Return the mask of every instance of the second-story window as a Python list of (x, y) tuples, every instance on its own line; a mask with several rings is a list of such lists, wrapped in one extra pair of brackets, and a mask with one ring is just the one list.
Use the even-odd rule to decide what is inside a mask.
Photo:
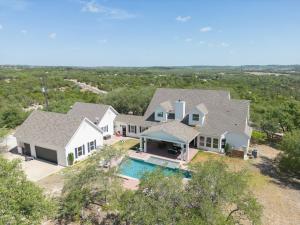
[(163, 112), (158, 112), (157, 115), (157, 117), (163, 117)]
[(199, 121), (199, 114), (192, 114), (192, 117), (193, 121)]

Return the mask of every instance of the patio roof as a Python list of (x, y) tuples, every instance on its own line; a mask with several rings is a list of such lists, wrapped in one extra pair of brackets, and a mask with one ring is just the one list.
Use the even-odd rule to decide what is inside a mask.
[[(188, 143), (194, 139), (199, 133), (195, 128), (186, 125), (178, 121), (174, 120), (174, 121), (163, 123), (158, 124), (160, 125), (153, 126), (148, 129), (142, 133), (141, 134), (142, 137), (146, 137), (151, 138), (151, 137), (155, 138), (157, 133), (164, 133), (169, 136), (165, 137), (166, 141), (170, 141), (170, 139), (174, 138), (174, 137), (180, 141), (181, 142)], [(164, 136), (159, 135), (160, 139), (164, 139)]]

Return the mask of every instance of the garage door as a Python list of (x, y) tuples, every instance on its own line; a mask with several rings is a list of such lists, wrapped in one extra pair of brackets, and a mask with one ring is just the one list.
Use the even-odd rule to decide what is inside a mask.
[(52, 162), (57, 164), (57, 152), (54, 150), (44, 148), (37, 146), (35, 146), (36, 154), (37, 158), (38, 158)]

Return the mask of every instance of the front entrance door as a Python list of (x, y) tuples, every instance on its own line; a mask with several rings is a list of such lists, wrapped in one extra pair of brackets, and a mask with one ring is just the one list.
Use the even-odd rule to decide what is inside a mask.
[(126, 126), (122, 126), (122, 136), (126, 137)]
[(24, 155), (31, 156), (31, 151), (30, 144), (26, 143), (24, 143), (24, 149), (23, 147), (22, 152)]

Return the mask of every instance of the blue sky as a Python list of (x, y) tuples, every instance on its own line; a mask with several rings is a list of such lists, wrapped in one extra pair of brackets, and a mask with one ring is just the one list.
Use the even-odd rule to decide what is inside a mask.
[(230, 65), (253, 64), (300, 64), (300, 1), (278, 0), (211, 0), (207, 1), (195, 0), (0, 0), (0, 64), (58, 65), (75, 66), (171, 66), (194, 65)]

